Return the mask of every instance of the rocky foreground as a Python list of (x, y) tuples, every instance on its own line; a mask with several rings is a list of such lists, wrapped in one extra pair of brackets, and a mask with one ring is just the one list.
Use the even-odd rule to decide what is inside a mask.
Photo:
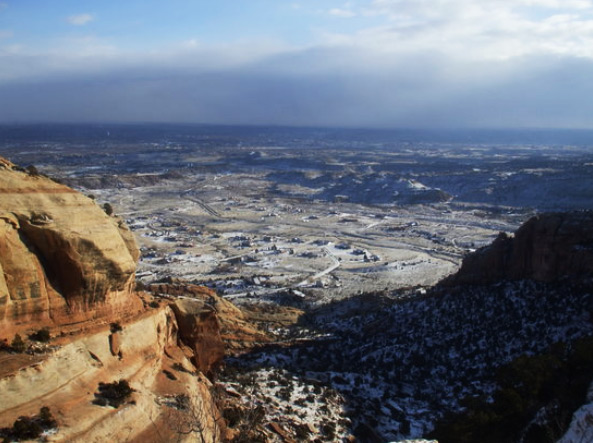
[[(219, 410), (211, 395), (212, 384), (207, 377), (221, 362), (224, 352), (219, 323), (212, 306), (205, 302), (217, 296), (205, 289), (194, 293), (193, 298), (169, 304), (135, 291), (134, 274), (139, 253), (132, 235), (123, 222), (89, 198), (38, 174), (34, 167), (26, 170), (0, 158), (0, 339), (4, 340), (0, 354), (0, 425), (4, 438), (18, 440), (33, 438), (38, 430), (50, 441), (148, 441), (195, 440), (197, 434), (205, 441), (220, 441), (227, 433)], [(199, 417), (197, 424), (181, 418), (189, 409)], [(188, 432), (188, 422), (195, 428)]]

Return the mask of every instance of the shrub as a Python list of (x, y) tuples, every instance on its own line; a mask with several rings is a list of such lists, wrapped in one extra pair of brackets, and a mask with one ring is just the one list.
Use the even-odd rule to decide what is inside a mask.
[(29, 175), (33, 176), (37, 176), (40, 175), (38, 170), (34, 165), (30, 165), (25, 168)]
[(5, 442), (12, 441), (16, 441), (36, 439), (46, 430), (58, 427), (57, 426), (57, 422), (52, 415), (49, 408), (47, 406), (43, 406), (37, 416), (30, 417), (24, 416), (19, 417), (14, 423), (12, 428), (6, 428), (0, 429), (0, 435)]
[(13, 437), (16, 437), (17, 440), (26, 440), (35, 439), (39, 437), (43, 431), (43, 430), (39, 423), (32, 418), (24, 416), (21, 416), (14, 422), (12, 430)]
[(102, 397), (97, 397), (97, 394), (95, 394), (96, 397), (94, 401), (93, 399), (93, 404), (100, 406), (108, 406), (109, 404), (108, 400), (106, 398)]
[(228, 426), (232, 428), (240, 424), (244, 417), (245, 413), (241, 408), (233, 406), (229, 406), (223, 410), (223, 417), (227, 423)]
[(329, 439), (332, 440), (335, 438), (336, 434), (336, 426), (334, 422), (330, 422), (326, 423), (321, 426), (321, 430), (324, 436), (325, 436)]
[(11, 349), (15, 352), (19, 353), (23, 353), (26, 349), (26, 345), (22, 338), (19, 334), (15, 334), (15, 336), (11, 344)]
[(50, 341), (51, 336), (48, 328), (43, 328), (29, 335), (29, 339), (36, 341), (46, 343)]
[(305, 424), (296, 424), (294, 428), (295, 432), (295, 435), (299, 441), (305, 441), (309, 438), (310, 434), (310, 432), (308, 428)]
[(123, 328), (119, 322), (114, 322), (110, 324), (110, 329), (111, 333), (115, 333), (121, 331), (122, 331)]
[(44, 406), (40, 408), (39, 417), (40, 422), (41, 426), (45, 429), (49, 429), (57, 427), (57, 422), (54, 418), (49, 408), (50, 407)]
[(134, 391), (130, 386), (127, 380), (122, 379), (117, 382), (107, 383), (100, 382), (98, 388), (99, 393), (95, 393), (95, 399), (93, 403), (101, 406), (105, 406), (109, 405), (116, 408), (125, 403)]
[(146, 290), (146, 286), (142, 281), (138, 280), (135, 283), (135, 290), (138, 291), (144, 291)]
[(109, 203), (105, 203), (103, 206), (103, 208), (106, 214), (109, 216), (113, 215), (114, 211), (112, 205)]
[[(486, 442), (518, 441), (520, 437), (525, 443), (555, 441), (563, 434), (570, 422), (571, 415), (585, 400), (590, 381), (590, 375), (593, 368), (593, 338), (577, 339), (568, 349), (564, 344), (554, 344), (548, 353), (534, 356), (520, 356), (507, 365), (499, 368), (497, 377), (498, 387), (491, 402), (481, 398), (462, 400), (465, 411), (457, 414), (450, 413), (437, 423), (435, 429), (429, 436), (439, 441), (460, 443), (477, 441)], [(537, 411), (537, 421), (533, 419)]]

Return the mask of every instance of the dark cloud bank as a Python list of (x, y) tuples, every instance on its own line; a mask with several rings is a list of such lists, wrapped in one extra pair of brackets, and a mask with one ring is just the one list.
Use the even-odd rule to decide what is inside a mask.
[(532, 57), (510, 62), (456, 63), (437, 56), (417, 56), (388, 60), (352, 52), (311, 51), (272, 57), (250, 65), (203, 72), (198, 68), (166, 68), (154, 65), (67, 76), (14, 81), (0, 85), (0, 122), (165, 122), (376, 127), (529, 127), (593, 128), (593, 82), (593, 60), (572, 58)]

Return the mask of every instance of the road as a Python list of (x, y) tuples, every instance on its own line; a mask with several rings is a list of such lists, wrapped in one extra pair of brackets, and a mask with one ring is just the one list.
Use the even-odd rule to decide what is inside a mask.
[(194, 196), (189, 195), (195, 191), (194, 189), (189, 189), (181, 193), (181, 197), (191, 201), (197, 204), (208, 213), (216, 217), (220, 218), (222, 217), (220, 213), (206, 203), (200, 199)]

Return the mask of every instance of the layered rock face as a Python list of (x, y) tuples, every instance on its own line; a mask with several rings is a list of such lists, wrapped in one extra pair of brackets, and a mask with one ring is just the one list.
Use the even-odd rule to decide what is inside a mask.
[(175, 301), (171, 306), (175, 314), (179, 328), (179, 336), (183, 343), (192, 349), (193, 358), (193, 362), (197, 369), (201, 371), (209, 377), (212, 377), (221, 364), (224, 357), (224, 346), (220, 333), (220, 326), (215, 311), (201, 300), (181, 299)]
[[(164, 283), (151, 285), (150, 290), (154, 293), (164, 296), (173, 297), (180, 297), (189, 303), (175, 303), (173, 308), (180, 324), (180, 336), (185, 343), (190, 343), (196, 337), (205, 335), (210, 336), (211, 343), (219, 343), (219, 336), (227, 349), (234, 351), (243, 351), (252, 347), (258, 343), (265, 343), (269, 341), (269, 337), (255, 325), (254, 319), (249, 317), (241, 310), (230, 302), (217, 295), (215, 291), (206, 287), (184, 283)], [(209, 356), (204, 361), (208, 361), (205, 366), (198, 362), (200, 369), (206, 373), (219, 364), (217, 351), (213, 348), (208, 351)], [(202, 316), (210, 326), (199, 326), (200, 322), (196, 316)], [(214, 330), (214, 318), (220, 330)], [(193, 348), (192, 344), (188, 345)], [(266, 320), (270, 320), (269, 316)]]
[[(139, 253), (131, 232), (119, 219), (109, 216), (89, 198), (37, 174), (28, 172), (0, 158), (0, 338), (11, 338), (16, 333), (31, 332), (48, 325), (52, 330), (52, 350), (30, 360), (22, 355), (1, 351), (0, 398), (0, 427), (8, 426), (21, 416), (33, 416), (44, 406), (49, 406), (58, 423), (59, 431), (46, 439), (53, 441), (83, 442), (116, 441), (159, 442), (166, 441), (222, 441), (224, 437), (224, 422), (210, 393), (211, 383), (199, 370), (209, 373), (219, 365), (224, 354), (216, 313), (199, 300), (194, 300), (195, 306), (185, 306), (177, 318), (169, 306), (145, 310), (139, 295), (134, 292), (134, 274)], [(99, 385), (125, 379), (134, 391), (130, 400), (117, 409), (96, 403)], [(179, 409), (174, 401), (178, 398), (192, 398), (191, 408)]]
[(25, 171), (0, 157), (0, 336), (7, 336), (31, 327), (74, 325), (81, 322), (132, 313), (142, 307), (139, 299), (132, 295), (135, 268), (139, 253), (132, 234), (124, 224), (116, 218), (109, 216), (90, 199), (71, 189), (42, 176)]
[[(112, 333), (107, 329), (95, 333), (84, 335), (54, 351), (48, 358), (8, 376), (0, 378), (0, 427), (11, 424), (19, 416), (33, 416), (44, 405), (48, 405), (58, 421), (58, 432), (48, 437), (47, 441), (80, 442), (139, 442), (146, 443), (171, 441), (188, 442), (200, 441), (207, 442), (224, 441), (223, 432), (224, 425), (209, 392), (211, 384), (203, 375), (193, 373), (193, 367), (177, 346), (178, 341), (176, 320), (169, 306), (143, 314), (122, 325), (123, 329), (117, 333), (119, 352), (114, 356), (111, 339)], [(134, 390), (130, 400), (117, 409), (99, 406), (94, 403), (99, 383), (116, 381), (126, 379)], [(180, 411), (175, 408), (174, 400), (179, 394), (194, 399), (196, 406), (189, 411)], [(194, 424), (192, 414), (200, 418), (200, 432), (186, 433), (180, 423)]]
[(546, 213), (531, 218), (518, 229), (512, 238), (503, 233), (490, 245), (480, 249), (465, 258), (458, 273), (445, 280), (443, 284), (487, 284), (505, 280), (529, 279), (546, 282), (556, 280), (563, 277), (579, 277), (593, 274), (593, 211), (577, 211), (564, 213)]

